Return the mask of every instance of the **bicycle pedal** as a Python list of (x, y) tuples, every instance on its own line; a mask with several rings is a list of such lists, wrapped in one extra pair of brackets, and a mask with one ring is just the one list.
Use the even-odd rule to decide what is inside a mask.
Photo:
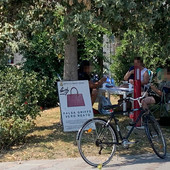
[(135, 144), (137, 142), (127, 142), (128, 145)]
[(126, 139), (125, 138), (122, 142), (122, 146), (126, 149), (127, 149), (130, 147), (128, 146), (136, 143), (136, 141), (134, 142), (130, 142)]

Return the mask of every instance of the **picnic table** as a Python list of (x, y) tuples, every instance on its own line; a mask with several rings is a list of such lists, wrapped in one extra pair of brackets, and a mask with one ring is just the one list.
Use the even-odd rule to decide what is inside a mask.
[[(128, 95), (132, 95), (134, 90), (132, 89), (127, 88), (123, 87), (108, 87), (104, 86), (101, 88), (99, 88), (99, 95), (102, 95), (102, 93), (106, 93), (109, 98), (110, 98), (110, 96), (111, 94), (122, 95), (124, 100), (125, 99), (126, 99)], [(123, 111), (126, 111), (127, 110), (127, 106), (125, 101), (123, 101)]]

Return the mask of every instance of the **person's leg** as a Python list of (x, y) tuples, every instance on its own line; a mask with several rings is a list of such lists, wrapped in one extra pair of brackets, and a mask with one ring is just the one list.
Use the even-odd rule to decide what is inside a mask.
[(150, 104), (154, 104), (155, 103), (155, 99), (151, 96), (149, 97), (147, 97), (142, 100), (142, 106), (144, 110), (147, 109), (148, 109), (148, 105)]
[(95, 102), (98, 94), (98, 90), (97, 89), (93, 89), (91, 95), (92, 105), (92, 107)]

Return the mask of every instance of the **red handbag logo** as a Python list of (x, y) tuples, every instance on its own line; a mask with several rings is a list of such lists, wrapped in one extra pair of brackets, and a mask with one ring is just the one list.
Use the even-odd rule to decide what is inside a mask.
[[(74, 107), (85, 106), (84, 99), (83, 100), (83, 95), (82, 94), (78, 94), (78, 91), (76, 87), (72, 87), (70, 91), (70, 94), (67, 95), (67, 107)], [(77, 94), (72, 94), (72, 90), (75, 89), (77, 92)]]

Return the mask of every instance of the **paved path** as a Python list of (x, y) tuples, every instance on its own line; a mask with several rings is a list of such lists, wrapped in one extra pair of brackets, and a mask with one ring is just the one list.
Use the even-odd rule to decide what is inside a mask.
[[(36, 160), (17, 162), (8, 162), (0, 163), (0, 170), (93, 170), (98, 169), (90, 166), (83, 161), (82, 158), (66, 158), (66, 159), (46, 160)], [(120, 156), (115, 156), (110, 163), (106, 166), (101, 169), (103, 170), (170, 170), (170, 154), (168, 154), (166, 159), (163, 160), (158, 158), (156, 155), (146, 154), (147, 155), (129, 156), (124, 156), (118, 157)]]

